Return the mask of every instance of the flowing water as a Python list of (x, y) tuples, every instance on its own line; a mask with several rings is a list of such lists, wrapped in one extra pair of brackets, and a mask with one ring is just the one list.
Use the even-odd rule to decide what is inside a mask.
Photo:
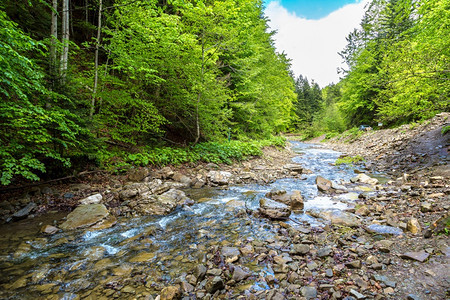
[[(294, 149), (299, 155), (292, 160), (313, 172), (300, 179), (282, 179), (268, 185), (251, 184), (231, 186), (227, 189), (206, 188), (198, 190), (186, 190), (187, 195), (196, 201), (195, 205), (178, 209), (168, 216), (156, 216), (122, 219), (112, 228), (96, 231), (79, 230), (67, 233), (63, 232), (48, 236), (39, 233), (40, 227), (62, 217), (56, 214), (0, 226), (0, 283), (4, 288), (0, 290), (0, 298), (21, 299), (41, 298), (62, 299), (75, 299), (79, 296), (87, 296), (93, 290), (104, 289), (102, 294), (106, 296), (119, 285), (126, 285), (130, 279), (136, 293), (142, 292), (156, 296), (161, 288), (188, 273), (198, 264), (212, 258), (205, 254), (214, 247), (246, 245), (250, 241), (272, 242), (275, 234), (274, 223), (268, 220), (256, 218), (246, 213), (244, 209), (256, 210), (262, 197), (271, 190), (300, 190), (305, 200), (305, 211), (320, 208), (345, 210), (358, 195), (353, 192), (334, 198), (319, 196), (314, 180), (319, 175), (337, 182), (348, 181), (354, 174), (352, 169), (332, 165), (340, 153), (314, 145), (292, 142)], [(321, 222), (303, 213), (291, 215), (291, 226), (321, 226)], [(273, 273), (271, 269), (263, 264), (242, 258), (240, 262), (256, 274), (263, 276)], [(264, 289), (269, 288), (263, 283), (255, 281), (248, 289)]]

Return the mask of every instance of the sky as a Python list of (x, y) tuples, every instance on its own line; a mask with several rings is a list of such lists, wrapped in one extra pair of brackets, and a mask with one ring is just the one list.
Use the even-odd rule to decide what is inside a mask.
[(274, 37), (276, 47), (278, 52), (283, 52), (291, 59), (292, 69), (296, 77), (300, 75), (306, 76), (309, 80), (313, 80), (323, 87), (331, 83), (338, 83), (340, 75), (336, 72), (339, 67), (346, 67), (338, 53), (347, 45), (346, 38), (353, 29), (358, 27), (363, 16), (365, 6), (368, 0), (265, 0), (265, 13), (269, 20), (270, 29), (278, 31)]

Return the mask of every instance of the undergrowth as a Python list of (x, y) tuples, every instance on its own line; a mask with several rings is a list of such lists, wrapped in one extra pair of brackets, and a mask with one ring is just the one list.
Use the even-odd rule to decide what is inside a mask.
[(168, 165), (176, 165), (201, 162), (221, 164), (219, 163), (231, 164), (235, 161), (241, 161), (256, 156), (262, 155), (262, 148), (269, 146), (284, 147), (286, 140), (284, 137), (273, 137), (267, 140), (237, 141), (238, 140), (219, 142), (208, 142), (196, 144), (195, 146), (181, 148), (169, 147), (159, 147), (155, 148), (149, 147), (142, 147), (137, 153), (129, 153), (122, 151), (105, 151), (100, 156), (100, 163), (102, 167), (108, 170), (125, 171), (133, 166), (147, 166), (151, 165), (160, 167)]

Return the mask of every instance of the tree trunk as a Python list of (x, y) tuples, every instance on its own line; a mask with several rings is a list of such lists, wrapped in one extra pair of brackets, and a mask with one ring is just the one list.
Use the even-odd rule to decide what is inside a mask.
[(54, 79), (57, 74), (57, 57), (56, 46), (56, 42), (58, 39), (58, 32), (57, 17), (58, 1), (56, 0), (52, 0), (51, 26), (51, 36), (50, 57), (50, 70), (52, 78)]
[(101, 33), (102, 4), (102, 0), (99, 0), (99, 8), (98, 19), (97, 38), (95, 52), (95, 65), (94, 84), (92, 97), (91, 104), (90, 114), (90, 118), (91, 120), (94, 114), (95, 110), (95, 108), (96, 96), (98, 84), (98, 59), (100, 43)]
[[(199, 114), (199, 108), (201, 100), (202, 95), (202, 91), (199, 91), (197, 99), (196, 108), (196, 131), (197, 135), (193, 145), (197, 144), (200, 138), (200, 133)], [(202, 57), (201, 76), (201, 89), (204, 88), (204, 82), (205, 62), (205, 47), (204, 34), (202, 34), (202, 40), (201, 38), (202, 48)]]
[(60, 63), (60, 68), (61, 82), (63, 83), (65, 82), (68, 65), (69, 40), (69, 0), (63, 0), (62, 11), (62, 35), (63, 49), (61, 54)]

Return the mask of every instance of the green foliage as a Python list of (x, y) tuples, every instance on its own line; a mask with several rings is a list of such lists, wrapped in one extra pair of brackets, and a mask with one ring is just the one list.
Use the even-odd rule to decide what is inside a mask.
[(354, 156), (346, 156), (342, 158), (338, 158), (335, 163), (338, 166), (343, 164), (346, 165), (352, 166), (359, 163), (364, 162), (365, 162), (365, 160), (362, 156), (358, 155)]
[(362, 22), (362, 26), (348, 36), (348, 44), (341, 54), (350, 68), (342, 82), (342, 97), (338, 105), (346, 116), (348, 125), (373, 124), (378, 120), (387, 125), (395, 125), (413, 121), (419, 121), (432, 117), (438, 112), (448, 110), (450, 91), (448, 66), (450, 61), (450, 43), (448, 37), (450, 33), (450, 0), (422, 0), (418, 1), (406, 0), (373, 0), (368, 7)]
[(30, 180), (39, 180), (39, 174), (46, 171), (45, 161), (56, 160), (66, 167), (70, 167), (70, 161), (67, 155), (69, 151), (73, 152), (80, 148), (83, 135), (88, 133), (80, 127), (78, 117), (70, 112), (57, 106), (52, 105), (52, 101), (64, 99), (59, 95), (50, 92), (43, 86), (43, 74), (33, 61), (24, 55), (30, 51), (39, 51), (40, 44), (36, 42), (26, 35), (0, 11), (0, 140), (1, 144), (0, 155), (1, 184), (7, 185), (18, 175)]
[[(58, 67), (63, 43), (49, 37), (52, 9), (47, 2), (39, 0), (38, 6), (8, 1), (4, 6), (9, 16), (18, 21), (19, 26), (10, 21), (5, 12), (0, 11), (0, 124), (2, 184), (8, 184), (17, 176), (36, 181), (52, 166), (59, 169), (70, 166), (70, 157), (96, 159), (100, 166), (120, 171), (132, 164), (144, 165), (149, 164), (162, 165), (201, 161), (221, 162), (228, 163), (258, 154), (264, 143), (282, 146), (284, 142), (280, 137), (268, 142), (241, 142), (221, 143), (229, 134), (240, 139), (267, 138), (289, 128), (293, 115), (294, 83), (289, 73), (290, 62), (285, 55), (276, 53), (272, 37), (263, 14), (262, 0), (166, 1), (131, 1), (119, 0), (102, 2), (107, 8), (102, 10), (102, 28), (98, 28), (99, 2), (71, 2), (71, 31), (68, 70), (62, 75)], [(167, 148), (165, 143), (184, 145), (195, 144), (190, 148)], [(124, 153), (122, 149), (145, 149), (138, 153)], [(97, 28), (100, 34), (100, 41), (96, 38)]]
[(220, 163), (230, 164), (236, 161), (241, 161), (256, 156), (262, 155), (262, 148), (269, 146), (273, 146), (284, 147), (286, 139), (282, 137), (273, 137), (269, 139), (253, 141), (241, 141), (211, 142), (199, 143), (191, 147), (180, 148), (168, 147), (161, 147), (157, 148), (147, 147), (143, 147), (140, 152), (134, 153), (117, 152), (113, 155), (112, 152), (104, 152), (100, 158), (103, 166), (110, 169), (119, 170), (134, 165), (143, 166), (152, 165), (157, 166), (176, 165), (201, 162), (221, 164)]
[(449, 132), (450, 132), (450, 125), (445, 125), (447, 126), (443, 126), (443, 128), (441, 130), (441, 134), (444, 135)]

